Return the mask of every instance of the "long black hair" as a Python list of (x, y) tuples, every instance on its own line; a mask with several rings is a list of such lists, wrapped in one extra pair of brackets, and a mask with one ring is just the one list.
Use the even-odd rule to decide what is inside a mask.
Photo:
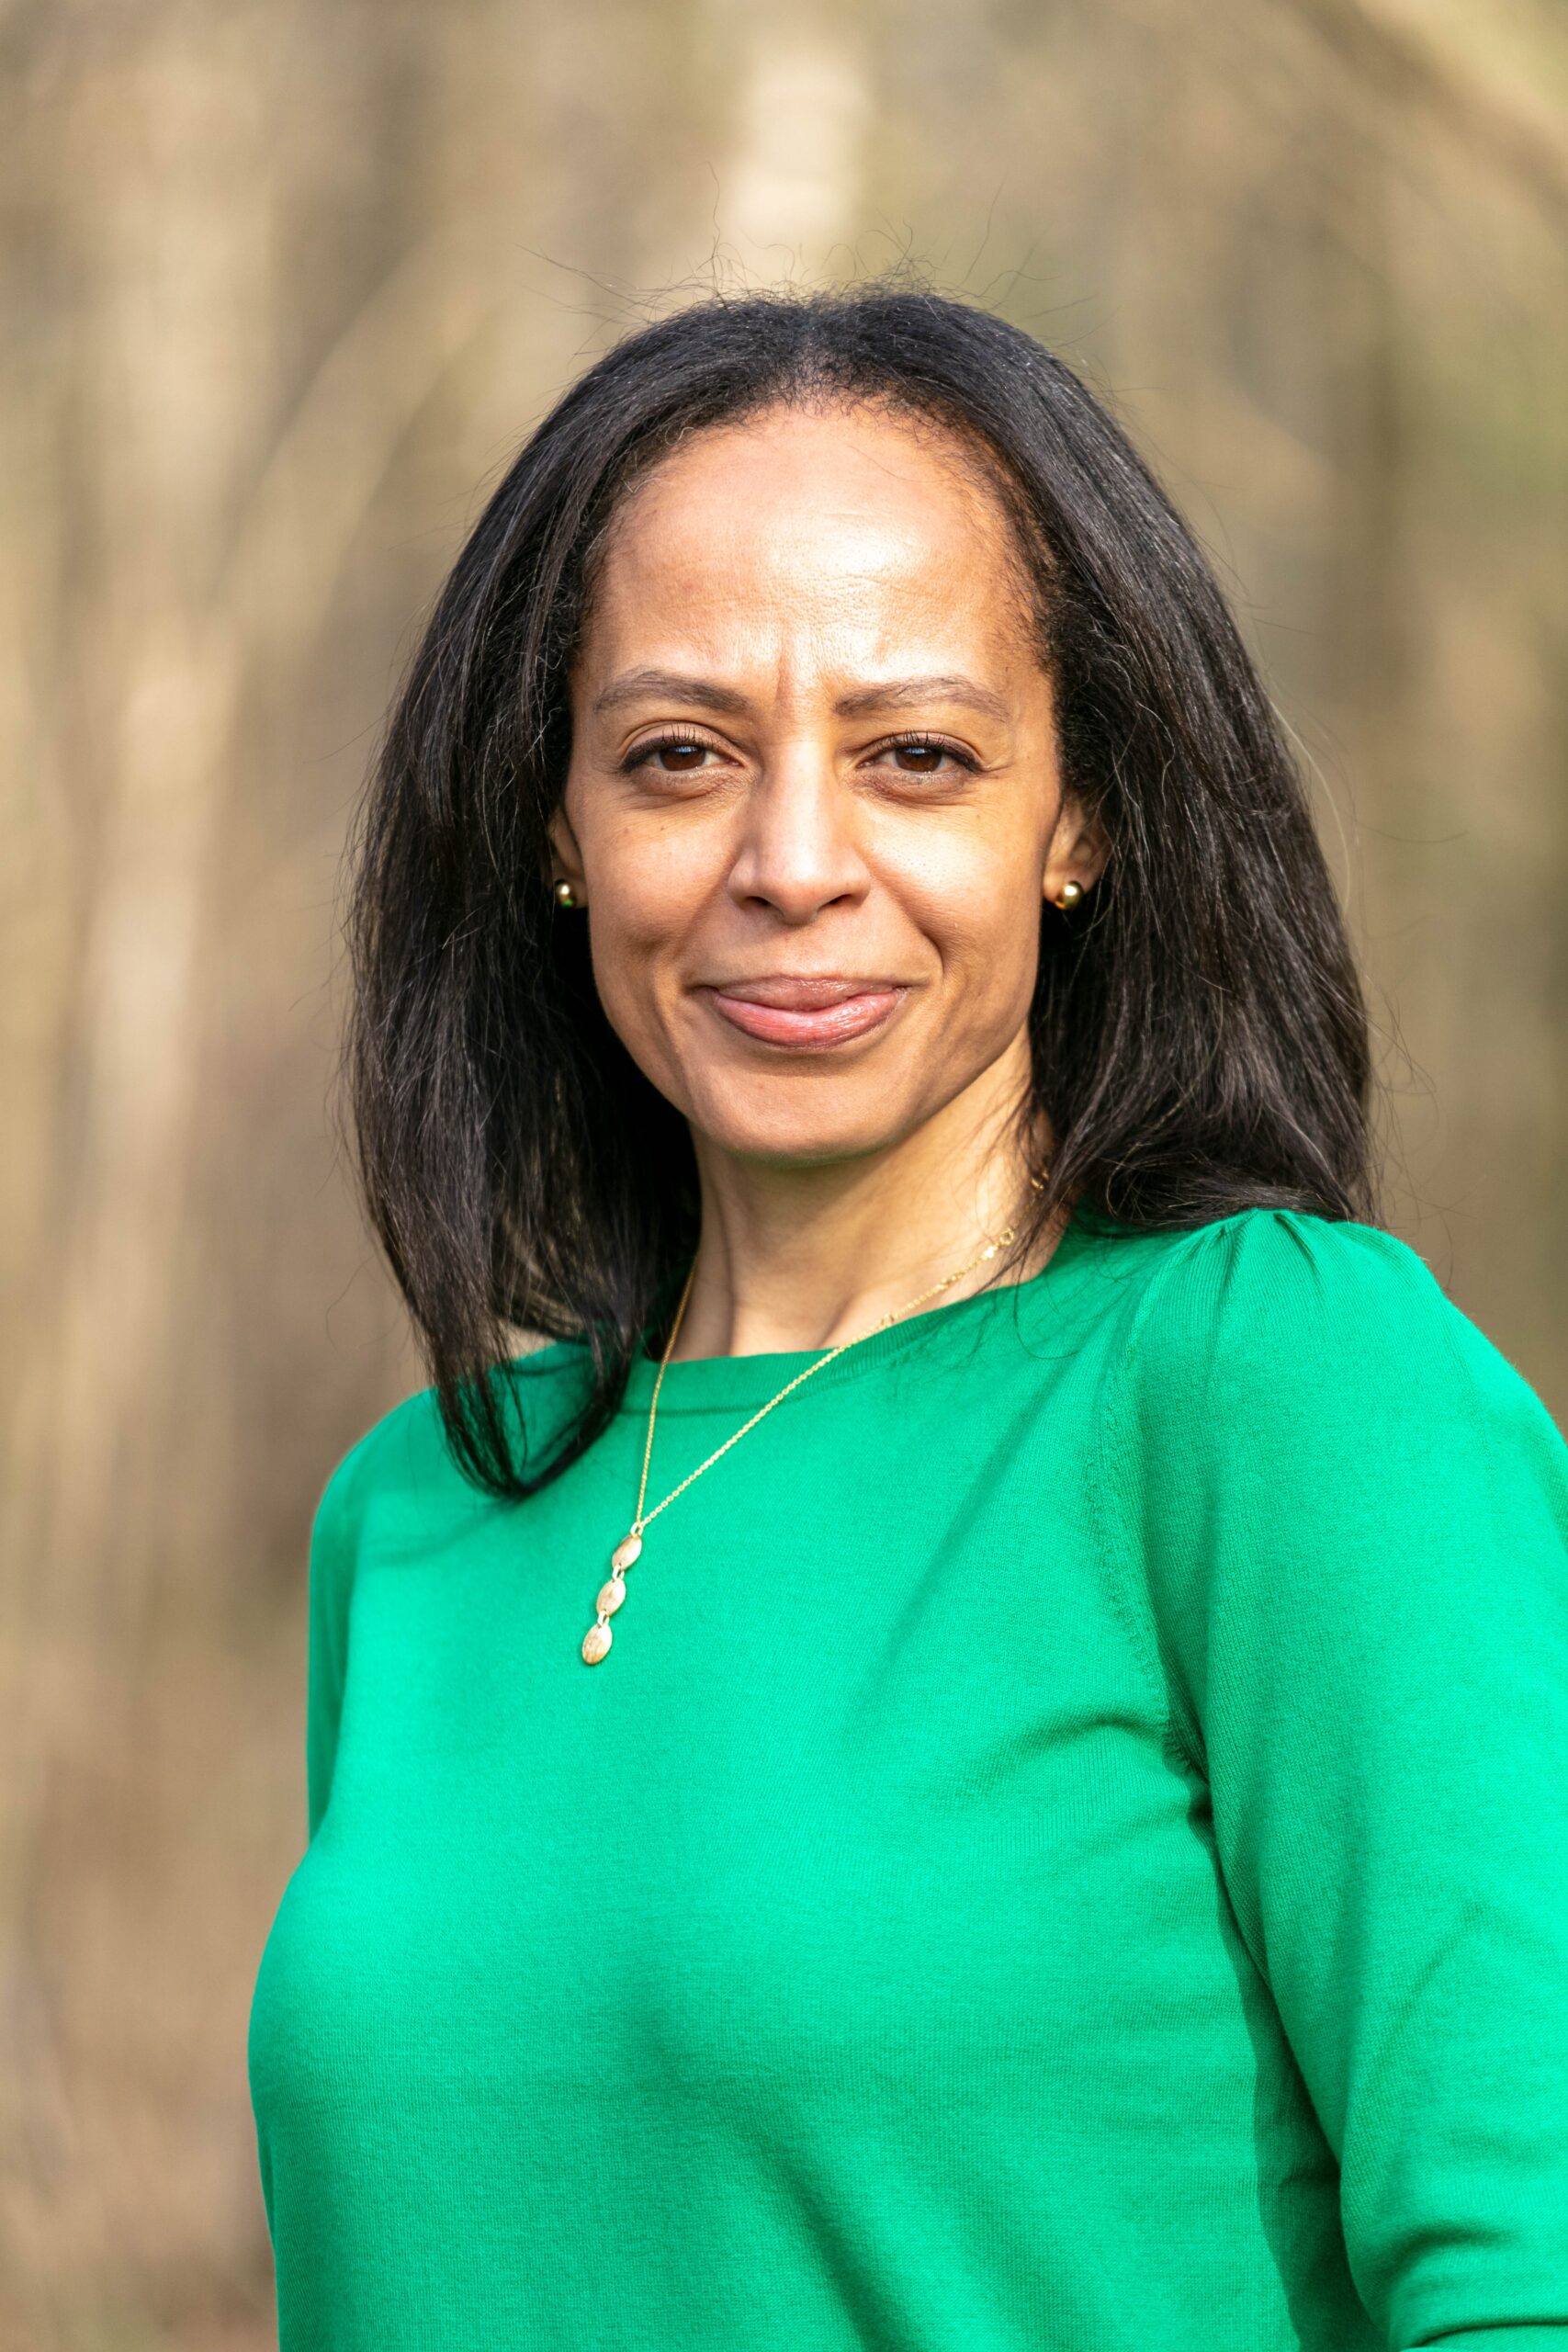
[[(868, 401), (944, 428), (983, 457), (1011, 513), (1038, 604), (1068, 787), (1099, 820), (1111, 845), (1102, 878), (1071, 912), (1043, 905), (1031, 1030), (1034, 1094), (1055, 1144), (1021, 1253), (1063, 1200), (1131, 1227), (1188, 1228), (1256, 1204), (1344, 1218), (1371, 1216), (1367, 1015), (1330, 879), (1282, 734), (1208, 563), (1124, 435), (1066, 365), (1013, 324), (916, 285), (875, 283), (842, 290), (713, 298), (626, 336), (563, 395), (523, 447), (457, 558), (412, 663), (358, 817), (347, 925), (355, 989), (345, 1061), (357, 1173), (368, 1212), (412, 1315), (454, 1457), (468, 1478), (500, 1496), (534, 1492), (589, 1446), (616, 1408), (639, 1338), (696, 1239), (699, 1194), (686, 1124), (637, 1068), (603, 1015), (589, 967), (584, 921), (556, 907), (546, 827), (565, 788), (570, 745), (569, 678), (609, 519), (635, 482), (688, 435), (784, 404)], [(508, 1405), (506, 1366), (521, 1329), (587, 1341), (579, 1403), (541, 1448)]]

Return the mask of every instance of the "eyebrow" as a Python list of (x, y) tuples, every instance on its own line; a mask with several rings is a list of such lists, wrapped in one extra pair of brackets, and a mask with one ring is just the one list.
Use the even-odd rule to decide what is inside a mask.
[(629, 671), (609, 684), (597, 696), (592, 707), (598, 715), (637, 701), (661, 696), (694, 704), (728, 715), (745, 715), (751, 707), (749, 696), (702, 677), (658, 668), (646, 667)]
[[(1012, 714), (1006, 697), (962, 674), (931, 674), (875, 683), (836, 699), (835, 714), (849, 718), (881, 708), (899, 708), (934, 700), (962, 704), (987, 716), (1004, 719)], [(748, 716), (754, 707), (746, 694), (700, 676), (646, 666), (625, 673), (604, 688), (592, 705), (596, 716), (649, 697), (666, 696), (729, 716)]]
[(1011, 717), (1011, 705), (1004, 695), (961, 674), (931, 674), (878, 683), (840, 697), (834, 706), (838, 715), (847, 717), (875, 709), (905, 707), (926, 701), (942, 701), (961, 704), (985, 715), (1001, 718)]

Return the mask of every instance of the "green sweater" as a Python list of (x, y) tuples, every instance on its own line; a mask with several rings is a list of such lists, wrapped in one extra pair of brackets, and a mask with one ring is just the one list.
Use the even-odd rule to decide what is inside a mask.
[[(309, 1847), (285, 1890), (255, 1984), (248, 2056), (285, 2352), (1342, 2352), (1451, 2344), (1461, 2352), (1568, 2351), (1568, 1450), (1533, 1393), (1401, 1242), (1367, 1227), (1254, 1209), (1183, 1235), (1134, 1236), (1080, 1214), (1042, 1275), (919, 1315), (852, 1351), (792, 1396), (651, 1526), (602, 1665), (579, 1657), (611, 1551), (632, 1517), (654, 1365), (639, 1358), (622, 1414), (570, 1471), (522, 1506), (497, 1503), (457, 1476), (426, 1390), (380, 1420), (335, 1468), (318, 1508), (310, 1562)], [(784, 1353), (673, 1363), (664, 1383), (649, 1488), (650, 1506), (806, 1363)], [(585, 1351), (568, 1341), (518, 1361), (507, 1384), (536, 1443), (581, 1391)]]

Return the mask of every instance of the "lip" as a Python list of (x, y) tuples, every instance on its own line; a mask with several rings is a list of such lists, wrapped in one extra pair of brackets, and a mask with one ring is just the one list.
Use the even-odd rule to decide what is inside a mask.
[(890, 1019), (908, 992), (907, 984), (861, 977), (772, 975), (751, 980), (736, 980), (705, 987), (700, 990), (732, 1026), (758, 1041), (786, 1047), (818, 1049), (847, 1042), (871, 1033)]

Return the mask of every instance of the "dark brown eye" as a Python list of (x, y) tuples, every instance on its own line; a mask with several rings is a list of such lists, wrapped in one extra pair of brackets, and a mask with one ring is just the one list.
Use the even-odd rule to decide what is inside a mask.
[(708, 747), (699, 743), (685, 741), (666, 741), (655, 747), (658, 756), (669, 772), (678, 773), (684, 772), (696, 765), (706, 756)]
[(894, 741), (885, 746), (881, 757), (892, 752), (901, 772), (911, 775), (932, 776), (943, 772), (943, 763), (950, 763), (954, 769), (973, 771), (975, 762), (951, 745), (919, 736)]

